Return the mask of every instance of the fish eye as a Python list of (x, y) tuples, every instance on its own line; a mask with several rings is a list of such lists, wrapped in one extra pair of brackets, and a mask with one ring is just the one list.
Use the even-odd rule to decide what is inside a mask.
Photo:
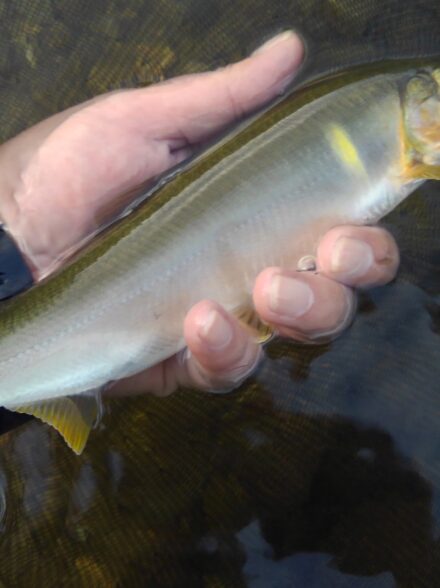
[[(424, 71), (420, 71), (408, 81), (406, 91), (409, 98), (419, 103), (424, 101), (430, 98), (438, 92), (438, 84), (434, 78), (434, 76)], [(440, 70), (438, 70), (438, 74), (440, 77)]]

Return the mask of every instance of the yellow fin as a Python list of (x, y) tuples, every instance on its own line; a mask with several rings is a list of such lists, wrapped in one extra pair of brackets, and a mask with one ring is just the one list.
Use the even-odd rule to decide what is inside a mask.
[(88, 438), (90, 431), (93, 427), (99, 415), (99, 402), (95, 396), (91, 394), (84, 394), (84, 395), (61, 397), (57, 398), (11, 408), (15, 412), (28, 414), (34, 416), (55, 428), (62, 436), (70, 448), (78, 455), (82, 453)]
[(270, 326), (262, 322), (255, 310), (249, 306), (243, 306), (235, 310), (234, 314), (240, 322), (256, 339), (261, 345), (271, 339), (273, 335), (273, 331)]
[(414, 179), (427, 179), (440, 180), (440, 166), (436, 165), (430, 165), (423, 163), (415, 164), (407, 168), (406, 174), (407, 178)]

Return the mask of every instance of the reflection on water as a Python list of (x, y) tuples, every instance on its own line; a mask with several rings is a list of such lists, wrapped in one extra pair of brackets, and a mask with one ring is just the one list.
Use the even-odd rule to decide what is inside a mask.
[(391, 573), (374, 574), (370, 577), (361, 577), (350, 574), (341, 573), (333, 563), (332, 557), (326, 554), (305, 552), (281, 559), (274, 560), (272, 555), (273, 551), (271, 546), (262, 535), (261, 530), (257, 523), (253, 522), (239, 533), (240, 542), (246, 547), (246, 561), (244, 567), (244, 575), (249, 586), (253, 588), (265, 588), (270, 585), (279, 588), (290, 588), (297, 585), (309, 588), (322, 588), (324, 576), (328, 585), (349, 588), (367, 588), (371, 586), (375, 588), (390, 588), (396, 586)]
[[(276, 342), (267, 350), (267, 360), (252, 382), (233, 395), (219, 397), (184, 390), (166, 399), (140, 398), (110, 403), (100, 430), (94, 432), (83, 456), (75, 457), (53, 431), (35, 421), (2, 413), (0, 445), (0, 587), (68, 586), (161, 587), (297, 587), (434, 588), (440, 573), (440, 397), (440, 303), (439, 188), (430, 183), (388, 218), (385, 224), (395, 233), (402, 250), (402, 268), (395, 284), (361, 296), (357, 320), (346, 335), (329, 345), (314, 348)], [(237, 58), (274, 31), (301, 23), (309, 33), (318, 69), (365, 57), (388, 57), (394, 50), (438, 47), (439, 2), (433, 1), (256, 0), (252, 3), (205, 0), (133, 0), (101, 4), (42, 1), (1, 2), (0, 62), (1, 134), (3, 139), (35, 120), (105, 89), (148, 83), (179, 72), (199, 70)], [(425, 34), (413, 36), (415, 22)]]

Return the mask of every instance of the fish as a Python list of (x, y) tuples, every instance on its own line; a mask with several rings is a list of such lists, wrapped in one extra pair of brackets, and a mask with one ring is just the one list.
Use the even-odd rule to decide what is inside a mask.
[(187, 311), (201, 299), (213, 299), (238, 316), (253, 316), (251, 291), (258, 273), (268, 266), (297, 267), (303, 257), (313, 255), (322, 234), (340, 224), (374, 225), (428, 179), (440, 180), (440, 68), (435, 66), (411, 67), (405, 65), (401, 71), (380, 73), (366, 71), (348, 83), (340, 75), (329, 91), (329, 83), (319, 81), (295, 91), (270, 109), (247, 122), (187, 164), (166, 175), (125, 214), (58, 274), (0, 306), (0, 404), (8, 409), (31, 414), (54, 426), (78, 455), (82, 451), (97, 414), (96, 393), (112, 381), (131, 376), (184, 349), (183, 322)]

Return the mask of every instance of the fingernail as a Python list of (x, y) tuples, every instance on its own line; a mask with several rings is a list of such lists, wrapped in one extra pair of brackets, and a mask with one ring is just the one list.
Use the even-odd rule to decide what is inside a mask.
[(287, 30), (275, 36), (267, 41), (253, 52), (253, 55), (257, 55), (273, 48), (274, 46), (282, 43), (289, 39), (291, 39), (297, 36), (293, 31)]
[(366, 243), (357, 239), (349, 237), (340, 237), (334, 244), (331, 260), (331, 270), (340, 277), (347, 278), (356, 278), (365, 275), (374, 262), (374, 256), (372, 248)]
[(275, 275), (270, 283), (269, 292), (269, 299), (268, 301), (270, 309), (275, 313), (282, 316), (295, 318), (303, 316), (311, 307), (314, 301), (314, 295), (312, 290), (305, 282), (287, 276)]
[(228, 320), (220, 313), (216, 310), (212, 309), (207, 315), (198, 325), (198, 332), (199, 336), (210, 348), (219, 350), (227, 346), (231, 342), (233, 335), (233, 330)]

